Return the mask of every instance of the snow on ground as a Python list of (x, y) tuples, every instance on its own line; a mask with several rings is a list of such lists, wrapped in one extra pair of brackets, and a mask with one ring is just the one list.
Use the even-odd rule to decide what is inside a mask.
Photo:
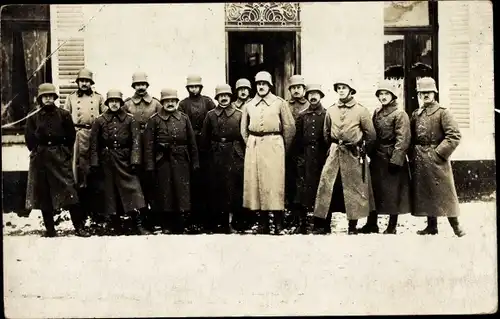
[[(4, 214), (4, 280), (5, 312), (7, 317), (26, 318), (55, 317), (182, 316), (278, 315), (419, 314), (483, 313), (495, 311), (498, 305), (497, 272), (496, 215), (495, 202), (461, 203), (461, 222), (468, 233), (464, 238), (455, 237), (445, 218), (439, 220), (439, 236), (419, 236), (414, 233), (425, 226), (425, 218), (400, 217), (399, 236), (378, 234), (351, 236), (345, 234), (347, 223), (343, 215), (337, 214), (334, 219), (336, 227), (332, 235), (257, 236), (249, 235), (181, 235), (124, 236), (80, 238), (72, 235), (58, 238), (42, 238), (39, 234), (43, 226), (35, 211), (25, 220), (30, 226), (25, 226), (15, 214)], [(71, 221), (65, 219), (57, 228), (71, 230)]]

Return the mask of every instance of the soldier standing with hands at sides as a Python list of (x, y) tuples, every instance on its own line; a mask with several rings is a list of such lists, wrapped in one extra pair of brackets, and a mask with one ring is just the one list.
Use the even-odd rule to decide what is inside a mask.
[(74, 228), (77, 236), (88, 237), (89, 235), (84, 229), (84, 216), (79, 206), (77, 193), (71, 168), (72, 151), (76, 133), (74, 125), (69, 112), (53, 104), (58, 97), (54, 84), (48, 83), (39, 85), (37, 101), (41, 108), (38, 113), (27, 119), (25, 131), (25, 140), (30, 153), (29, 173), (30, 177), (28, 182), (26, 205), (28, 209), (41, 209), (46, 231), (44, 237), (57, 237), (54, 221), (54, 214), (61, 209), (69, 210)]
[[(186, 86), (189, 96), (181, 101), (179, 105), (179, 110), (187, 115), (192, 125), (195, 134), (197, 146), (201, 146), (201, 134), (203, 123), (208, 112), (215, 108), (215, 104), (210, 97), (201, 94), (203, 87), (202, 78), (197, 75), (188, 75), (186, 82)], [(205, 211), (207, 206), (208, 200), (206, 196), (206, 185), (209, 185), (209, 181), (206, 180), (207, 168), (207, 155), (198, 149), (200, 160), (200, 170), (194, 173), (192, 180), (192, 188), (193, 208), (188, 223), (191, 233), (199, 233), (205, 226), (209, 222)]]
[(295, 126), (292, 114), (285, 100), (272, 94), (270, 90), (273, 82), (270, 73), (263, 71), (256, 73), (255, 79), (257, 95), (247, 103), (243, 111), (241, 126), (241, 133), (246, 143), (246, 149), (244, 161), (244, 178), (243, 207), (260, 214), (259, 232), (266, 234), (270, 233), (269, 222), (269, 213), (274, 212), (275, 234), (282, 234), (284, 203), (285, 171), (285, 154), (290, 148), (295, 132)]
[(363, 233), (378, 233), (377, 214), (390, 214), (388, 226), (383, 234), (396, 234), (398, 214), (409, 213), (411, 209), (410, 205), (409, 170), (406, 154), (410, 145), (411, 138), (409, 117), (404, 110), (398, 107), (397, 98), (394, 87), (389, 81), (385, 80), (379, 86), (375, 93), (382, 106), (373, 113), (373, 121), (377, 137), (376, 143), (371, 155), (370, 170), (373, 184), (376, 212), (371, 212), (365, 225), (359, 230)]
[(411, 145), (409, 154), (412, 176), (413, 216), (427, 216), (427, 228), (416, 232), (420, 235), (433, 235), (438, 234), (437, 217), (446, 216), (456, 236), (461, 237), (465, 235), (465, 231), (461, 227), (458, 220), (459, 206), (451, 165), (449, 158), (459, 144), (461, 136), (457, 123), (448, 109), (440, 105), (436, 100), (437, 89), (434, 79), (427, 77), (417, 80), (417, 93), (424, 105), (413, 112), (411, 119)]
[(339, 101), (327, 109), (324, 125), (324, 137), (329, 147), (328, 156), (322, 171), (317, 193), (314, 212), (316, 230), (322, 233), (330, 233), (331, 212), (346, 212), (349, 223), (348, 234), (353, 235), (359, 233), (356, 228), (357, 220), (368, 216), (370, 211), (374, 210), (375, 206), (371, 188), (371, 183), (366, 154), (370, 152), (376, 139), (376, 135), (370, 113), (367, 108), (358, 103), (354, 97), (356, 91), (350, 80), (334, 82), (334, 88), (339, 96)]
[(193, 173), (199, 169), (199, 161), (195, 135), (189, 119), (186, 115), (178, 110), (179, 101), (176, 90), (170, 89), (162, 89), (160, 101), (163, 107), (148, 120), (144, 136), (144, 152), (145, 168), (153, 185), (153, 211), (161, 212), (163, 233), (169, 233), (182, 234), (184, 229), (184, 214), (189, 212), (191, 208), (191, 190), (190, 185)]
[(137, 233), (142, 235), (149, 234), (143, 229), (138, 210), (146, 206), (139, 180), (136, 175), (137, 169), (141, 162), (141, 135), (138, 123), (131, 114), (125, 112), (123, 107), (124, 103), (121, 90), (114, 89), (108, 91), (105, 103), (107, 110), (97, 118), (93, 125), (90, 138), (91, 153), (90, 160), (91, 168), (95, 170), (102, 169), (104, 186), (103, 191), (105, 208), (104, 213), (107, 224), (117, 231), (121, 229), (120, 217), (121, 213), (131, 214)]
[(321, 99), (325, 96), (319, 84), (311, 84), (307, 86), (305, 95), (310, 104), (307, 108), (299, 113), (296, 123), (296, 133), (293, 151), (296, 160), (297, 170), (297, 190), (295, 198), (295, 204), (299, 211), (297, 233), (303, 234), (307, 234), (307, 213), (313, 211), (318, 185), (321, 175), (321, 170), (325, 162), (328, 147), (323, 137), (323, 129), (326, 110), (321, 103)]
[(200, 147), (209, 155), (208, 168), (208, 179), (212, 182), (208, 190), (210, 194), (210, 209), (213, 214), (209, 225), (209, 229), (226, 233), (234, 232), (232, 225), (241, 231), (241, 218), (243, 183), (243, 170), (245, 145), (240, 132), (240, 127), (242, 112), (231, 104), (232, 89), (227, 83), (216, 87), (215, 92), (215, 98), (218, 102), (218, 107), (208, 112), (204, 122), (202, 133), (202, 143)]
[(249, 80), (244, 78), (240, 78), (242, 79), (237, 80), (235, 87), (236, 90), (237, 100), (232, 103), (234, 107), (240, 110), (243, 110), (245, 103), (247, 103), (250, 99), (251, 84)]
[[(132, 87), (135, 91), (134, 96), (125, 99), (124, 112), (132, 114), (139, 126), (140, 132), (141, 155), (144, 152), (143, 147), (143, 136), (146, 123), (151, 116), (162, 108), (162, 107), (159, 101), (148, 93), (149, 83), (147, 73), (138, 71), (132, 75)], [(153, 193), (150, 182), (147, 179), (146, 173), (143, 166), (140, 166), (137, 171), (145, 199), (146, 203), (146, 206), (140, 210), (140, 215), (139, 217), (141, 220), (149, 230), (153, 230), (156, 223), (155, 215), (147, 208), (152, 206), (152, 200), (149, 195)]]
[(100, 219), (102, 207), (98, 206), (103, 202), (100, 199), (100, 192), (102, 176), (90, 174), (90, 133), (92, 125), (99, 115), (105, 110), (104, 99), (102, 95), (92, 90), (92, 85), (94, 84), (93, 73), (89, 70), (84, 68), (77, 74), (76, 83), (78, 86), (78, 90), (72, 93), (67, 97), (63, 108), (70, 113), (76, 130), (76, 140), (74, 144), (73, 157), (73, 174), (80, 201), (85, 218), (89, 216), (97, 223), (103, 222)]

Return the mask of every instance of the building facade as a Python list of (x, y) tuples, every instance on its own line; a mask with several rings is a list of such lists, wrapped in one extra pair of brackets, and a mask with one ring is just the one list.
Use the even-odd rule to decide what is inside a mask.
[[(324, 105), (330, 105), (337, 99), (332, 84), (338, 78), (351, 77), (356, 85), (358, 100), (373, 112), (379, 103), (374, 95), (377, 83), (385, 77), (394, 81), (400, 89), (401, 104), (409, 114), (419, 106), (415, 91), (416, 79), (421, 76), (433, 76), (438, 84), (440, 102), (451, 110), (459, 123), (463, 137), (462, 143), (452, 157), (458, 191), (463, 199), (494, 191), (496, 187), (495, 173), (493, 67), (493, 19), (491, 2), (485, 1), (385, 1), (387, 2), (247, 3), (57, 5), (12, 5), (2, 11), (2, 122), (9, 122), (23, 117), (32, 107), (37, 84), (50, 80), (59, 88), (61, 105), (75, 87), (75, 74), (84, 66), (94, 71), (95, 90), (103, 94), (110, 88), (121, 88), (126, 96), (132, 95), (131, 74), (138, 70), (147, 71), (151, 84), (149, 92), (158, 97), (161, 87), (176, 87), (181, 95), (188, 95), (184, 87), (186, 75), (194, 73), (202, 75), (205, 95), (213, 96), (215, 85), (226, 82), (233, 86), (240, 76), (251, 79), (260, 70), (271, 71), (275, 85), (275, 94), (288, 98), (288, 77), (299, 72), (309, 82), (322, 84), (326, 95)], [(2, 130), (2, 168), (4, 176), (4, 197), (11, 196), (12, 207), (22, 206), (28, 160), (28, 153), (21, 134), (22, 122), (18, 129)], [(46, 58), (47, 62), (26, 85), (26, 81)]]

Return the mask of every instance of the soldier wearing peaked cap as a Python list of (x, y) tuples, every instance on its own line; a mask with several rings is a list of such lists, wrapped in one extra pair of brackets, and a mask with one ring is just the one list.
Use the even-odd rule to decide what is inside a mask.
[(357, 102), (353, 96), (357, 93), (351, 80), (342, 80), (334, 83), (334, 88), (339, 96), (339, 101), (328, 109), (325, 118), (323, 134), (326, 142), (329, 147), (328, 156), (322, 171), (315, 202), (314, 215), (316, 219), (316, 230), (320, 232), (330, 232), (331, 212), (346, 212), (349, 223), (348, 234), (357, 234), (357, 220), (368, 216), (375, 208), (371, 183), (366, 154), (370, 152), (376, 139), (376, 135), (369, 110)]
[(247, 103), (250, 99), (251, 88), (251, 84), (249, 80), (245, 78), (242, 78), (237, 80), (235, 87), (237, 99), (233, 102), (233, 106), (237, 108), (238, 109), (243, 110), (245, 103)]
[(379, 233), (377, 220), (378, 214), (390, 214), (388, 227), (383, 234), (396, 234), (398, 214), (410, 213), (409, 167), (406, 159), (407, 152), (410, 145), (410, 125), (409, 118), (404, 109), (398, 108), (396, 90), (390, 81), (385, 80), (380, 83), (375, 93), (381, 104), (375, 111), (372, 118), (377, 137), (374, 149), (370, 155), (370, 170), (372, 179), (376, 210), (370, 213), (366, 225), (359, 230), (363, 233)]
[(427, 227), (417, 233), (421, 235), (433, 235), (438, 233), (437, 217), (446, 216), (456, 235), (460, 237), (465, 235), (465, 232), (459, 224), (458, 218), (459, 212), (459, 205), (450, 161), (450, 157), (460, 143), (461, 135), (457, 123), (448, 109), (440, 105), (436, 100), (437, 89), (434, 79), (427, 77), (417, 80), (417, 93), (423, 103), (422, 107), (414, 111), (410, 119), (411, 135), (411, 145), (409, 153), (410, 165), (412, 174), (413, 216), (427, 216)]
[(121, 91), (116, 89), (108, 90), (105, 103), (107, 110), (93, 123), (90, 139), (90, 165), (95, 170), (102, 169), (103, 175), (104, 214), (104, 219), (110, 228), (119, 231), (121, 230), (120, 217), (124, 212), (131, 215), (136, 227), (135, 232), (143, 235), (148, 233), (142, 226), (139, 210), (146, 206), (139, 180), (136, 175), (137, 169), (141, 162), (140, 140), (141, 136), (138, 123), (131, 114), (126, 113), (123, 107), (124, 103)]
[[(132, 87), (135, 91), (133, 95), (125, 100), (124, 111), (133, 115), (139, 126), (141, 137), (141, 156), (144, 151), (142, 146), (143, 144), (143, 136), (146, 123), (151, 116), (161, 109), (161, 105), (159, 101), (148, 93), (148, 89), (150, 84), (146, 72), (138, 71), (132, 74)], [(141, 217), (147, 229), (153, 230), (155, 223), (154, 216), (149, 209), (152, 205), (152, 198), (149, 197), (152, 192), (151, 185), (148, 183), (146, 174), (143, 166), (141, 165), (138, 169), (138, 174), (142, 189), (145, 197), (146, 205), (141, 211)]]
[(242, 112), (231, 104), (232, 89), (228, 84), (216, 86), (215, 93), (215, 98), (218, 102), (217, 107), (208, 112), (203, 125), (201, 149), (208, 154), (208, 166), (207, 170), (208, 178), (211, 182), (209, 201), (212, 215), (208, 228), (213, 231), (229, 233), (233, 232), (233, 225), (239, 228), (241, 221), (242, 195), (243, 189), (243, 168), (245, 145), (240, 132), (240, 125)]
[[(203, 84), (201, 76), (197, 75), (189, 75), (186, 79), (186, 86), (189, 96), (181, 101), (179, 105), (179, 110), (188, 116), (192, 125), (196, 138), (197, 145), (201, 146), (201, 134), (203, 123), (208, 112), (216, 107), (211, 98), (202, 94)], [(194, 173), (192, 182), (193, 208), (191, 217), (188, 223), (192, 233), (197, 233), (208, 223), (207, 216), (205, 213), (205, 209), (208, 203), (208, 199), (206, 196), (206, 186), (210, 182), (206, 179), (207, 169), (207, 155), (203, 151), (199, 149), (200, 161), (200, 170)]]
[(54, 215), (63, 208), (70, 211), (71, 219), (77, 235), (85, 237), (89, 235), (84, 229), (84, 216), (79, 205), (78, 197), (71, 169), (71, 163), (72, 151), (76, 133), (70, 113), (63, 109), (57, 107), (54, 103), (58, 96), (54, 85), (49, 82), (39, 85), (37, 101), (41, 108), (39, 112), (27, 119), (25, 134), (26, 145), (30, 152), (30, 157), (26, 203), (26, 209), (41, 209), (46, 231), (44, 236), (53, 237), (57, 235), (54, 222)]
[(273, 82), (270, 73), (261, 70), (255, 77), (257, 95), (247, 103), (242, 116), (241, 133), (246, 143), (246, 152), (244, 162), (244, 180), (243, 203), (244, 207), (259, 214), (259, 232), (264, 233), (269, 233), (269, 213), (274, 212), (275, 234), (282, 234), (283, 226), (285, 174), (285, 153), (290, 149), (295, 132), (295, 123), (291, 112), (285, 100), (272, 94), (270, 90)]
[(105, 111), (104, 99), (102, 95), (94, 91), (91, 86), (94, 85), (93, 72), (85, 68), (78, 72), (76, 82), (79, 88), (67, 97), (63, 108), (70, 112), (76, 129), (76, 140), (74, 145), (73, 158), (73, 173), (82, 208), (87, 216), (91, 216), (94, 221), (99, 222), (101, 207), (99, 206), (102, 201), (100, 200), (101, 176), (90, 174), (90, 147), (89, 143), (91, 127), (99, 115)]
[(148, 120), (144, 136), (144, 152), (145, 168), (148, 173), (150, 182), (152, 186), (153, 210), (160, 215), (161, 222), (164, 233), (183, 233), (185, 218), (192, 208), (192, 200), (191, 187), (192, 176), (199, 168), (198, 150), (195, 135), (189, 117), (178, 110), (179, 102), (176, 89), (162, 89), (161, 97), (162, 108)]

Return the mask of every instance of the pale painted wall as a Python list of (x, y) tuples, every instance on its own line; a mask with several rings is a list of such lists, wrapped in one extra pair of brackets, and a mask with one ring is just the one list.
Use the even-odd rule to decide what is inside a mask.
[(188, 96), (185, 87), (186, 75), (193, 73), (201, 75), (205, 84), (204, 94), (213, 97), (216, 84), (225, 83), (225, 43), (224, 20), (224, 4), (199, 4), (108, 4), (99, 12), (100, 5), (85, 5), (86, 20), (95, 15), (85, 33), (85, 57), (87, 66), (95, 72), (96, 91), (104, 93), (113, 86), (122, 89), (126, 97), (132, 95), (131, 76), (137, 70), (145, 71), (149, 75), (151, 95), (159, 98), (160, 90), (164, 87), (172, 87), (177, 89), (181, 98)]
[(329, 106), (339, 98), (333, 89), (333, 84), (336, 79), (353, 78), (357, 91), (357, 99), (372, 111), (376, 108), (379, 102), (374, 95), (378, 82), (383, 78), (384, 62), (383, 31), (383, 2), (340, 2), (336, 3), (301, 3), (302, 35), (302, 73), (308, 82), (321, 83), (325, 92), (324, 105)]

